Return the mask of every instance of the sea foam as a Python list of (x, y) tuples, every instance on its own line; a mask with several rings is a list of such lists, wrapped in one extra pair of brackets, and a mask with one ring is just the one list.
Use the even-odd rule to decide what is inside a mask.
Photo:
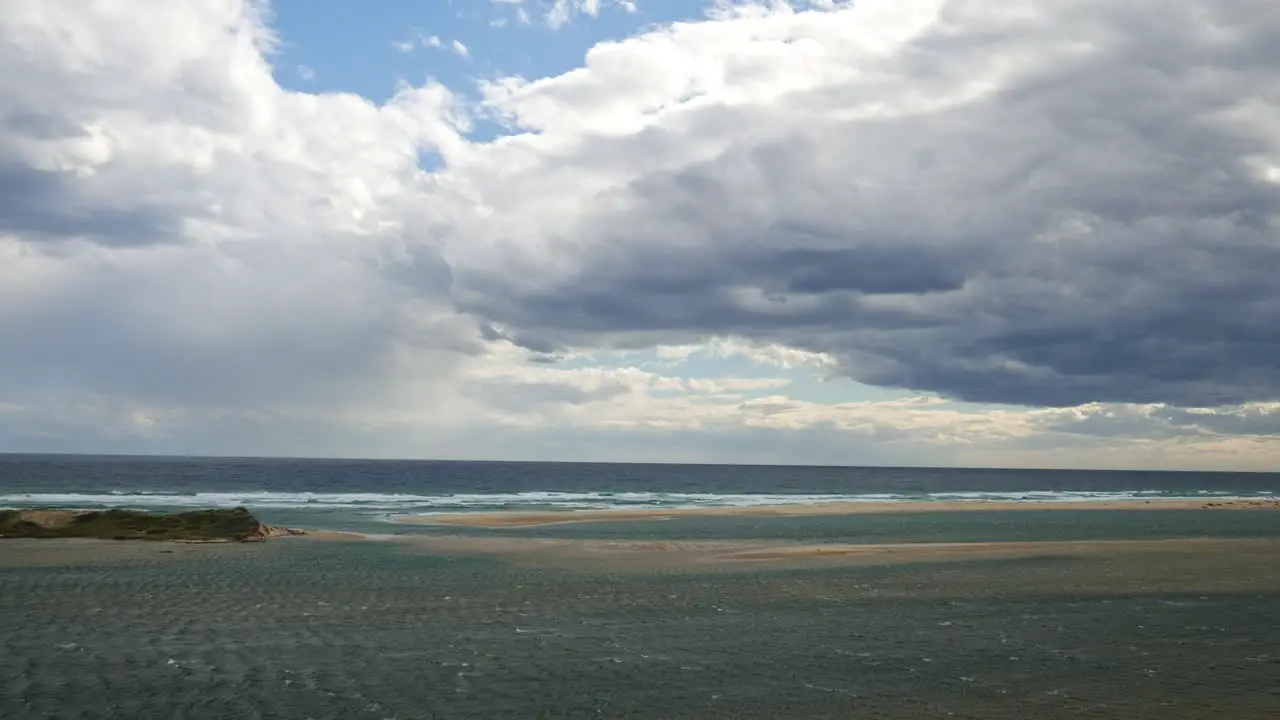
[(0, 507), (152, 508), (233, 507), (270, 508), (304, 510), (341, 509), (374, 511), (393, 514), (510, 510), (532, 510), (739, 507), (853, 502), (872, 503), (897, 502), (965, 502), (996, 501), (1040, 503), (1150, 499), (1246, 499), (1274, 496), (1270, 492), (1247, 494), (1204, 491), (1181, 495), (1152, 490), (1106, 491), (1021, 491), (1011, 492), (965, 491), (914, 494), (876, 493), (824, 493), (812, 494), (750, 493), (616, 492), (601, 491), (587, 492), (538, 491), (513, 493), (436, 494), (275, 492), (267, 491), (180, 493), (173, 492), (116, 490), (103, 493), (28, 493), (0, 494)]

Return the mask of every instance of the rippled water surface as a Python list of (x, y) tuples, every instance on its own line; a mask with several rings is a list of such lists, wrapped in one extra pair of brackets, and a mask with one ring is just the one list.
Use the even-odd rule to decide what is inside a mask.
[(1248, 592), (1151, 593), (1142, 588), (1154, 569), (1139, 561), (1046, 558), (933, 565), (698, 573), (617, 573), (522, 567), (495, 559), (438, 557), (393, 543), (290, 540), (260, 545), (215, 547), (88, 543), (75, 546), (74, 564), (27, 541), (7, 541), (0, 567), (0, 717), (7, 718), (806, 718), (1274, 718), (1280, 716), (1280, 596), (1267, 582)]
[[(47, 718), (317, 718), (969, 718), (975, 720), (1079, 718), (1280, 719), (1280, 564), (1271, 539), (1280, 537), (1280, 512), (1026, 510), (999, 512), (777, 518), (723, 517), (491, 530), (398, 523), (400, 514), (516, 509), (649, 508), (987, 498), (1039, 502), (1165, 497), (1270, 499), (1280, 493), (1280, 475), (1045, 471), (0, 456), (0, 506), (130, 507), (166, 510), (246, 504), (267, 523), (402, 536), (395, 542), (289, 539), (258, 545), (212, 546), (0, 540), (0, 720)], [(631, 563), (625, 550), (593, 550), (620, 540), (676, 548), (692, 543), (890, 543), (1150, 540), (1264, 538), (1211, 550), (1194, 543), (1153, 554), (1099, 551), (993, 560), (852, 567), (668, 564), (664, 549)], [(552, 548), (545, 553), (464, 552), (467, 543)]]

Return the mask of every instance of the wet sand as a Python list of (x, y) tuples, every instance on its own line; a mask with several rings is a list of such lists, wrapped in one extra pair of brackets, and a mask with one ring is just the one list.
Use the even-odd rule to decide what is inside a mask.
[(659, 577), (690, 574), (772, 574), (815, 570), (888, 571), (899, 580), (876, 591), (874, 596), (911, 598), (946, 597), (1058, 596), (1066, 592), (1081, 596), (1108, 597), (1136, 592), (1193, 593), (1280, 593), (1280, 539), (1235, 539), (1213, 538), (1150, 540), (947, 542), (868, 544), (828, 544), (751, 540), (621, 540), (453, 536), (362, 536), (350, 533), (320, 533), (268, 543), (210, 545), (75, 539), (3, 541), (0, 568), (148, 566), (160, 571), (210, 563), (254, 563), (291, 554), (288, 547), (344, 556), (353, 547), (385, 548), (386, 557), (420, 557), (427, 561), (488, 560), (514, 571), (571, 571), (584, 577)]
[[(522, 566), (615, 571), (692, 571), (739, 568), (776, 569), (923, 564), (990, 560), (1147, 558), (1152, 562), (1162, 562), (1161, 558), (1211, 564), (1221, 559), (1258, 565), (1268, 584), (1280, 586), (1280, 576), (1269, 570), (1280, 567), (1280, 538), (1194, 538), (1132, 540), (876, 543), (872, 544), (810, 543), (746, 539), (734, 540), (643, 540), (484, 537), (453, 535), (368, 536), (347, 532), (309, 531), (306, 535), (286, 539), (286, 543), (369, 542), (394, 545), (413, 554), (487, 557)], [(97, 564), (116, 561), (200, 559), (261, 553), (253, 545), (192, 543), (152, 543), (86, 539), (4, 540), (0, 567)]]
[(958, 501), (851, 502), (789, 505), (619, 510), (570, 510), (558, 511), (465, 513), (420, 515), (398, 518), (397, 522), (488, 528), (524, 528), (568, 523), (657, 521), (669, 519), (705, 517), (797, 517), (806, 516), (1040, 510), (1219, 510), (1252, 511), (1280, 510), (1280, 500), (1149, 499), (1151, 500), (1042, 502), (1036, 501)]
[(319, 530), (304, 530), (302, 537), (315, 540), (326, 540), (355, 541), (368, 539), (368, 536), (360, 533), (345, 531)]
[[(1262, 568), (1280, 567), (1280, 539), (1223, 539), (1219, 538), (1134, 540), (998, 542), (948, 542), (865, 544), (807, 544), (745, 540), (719, 541), (672, 541), (473, 537), (469, 536), (422, 536), (404, 539), (405, 546), (434, 554), (490, 556), (525, 565), (574, 568), (642, 571), (742, 566), (783, 569), (819, 566), (865, 566), (1040, 558), (1088, 558), (1105, 560), (1114, 557), (1177, 558), (1209, 563), (1221, 558), (1255, 561)], [(1280, 578), (1268, 571), (1270, 585)]]

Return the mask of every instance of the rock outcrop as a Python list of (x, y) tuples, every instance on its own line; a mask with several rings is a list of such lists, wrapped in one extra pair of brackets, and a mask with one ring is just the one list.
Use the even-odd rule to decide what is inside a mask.
[(120, 509), (93, 511), (55, 509), (34, 509), (0, 510), (0, 538), (99, 538), (104, 539), (201, 542), (253, 542), (281, 536), (305, 534), (300, 531), (264, 525), (243, 506), (232, 509), (217, 509), (168, 514), (162, 514)]

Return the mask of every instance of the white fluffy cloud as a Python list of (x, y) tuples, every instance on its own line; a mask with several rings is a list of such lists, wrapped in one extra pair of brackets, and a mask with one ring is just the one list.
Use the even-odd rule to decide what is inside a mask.
[[(0, 333), (5, 365), (0, 392), (61, 405), (76, 397), (106, 395), (159, 406), (241, 409), (340, 402), (385, 393), (418, 353), (441, 365), (479, 349), (471, 326), (451, 310), (447, 297), (448, 273), (418, 248), (416, 265), (405, 265), (405, 207), (421, 198), (429, 180), (416, 165), (419, 151), (449, 153), (463, 143), (451, 92), (435, 84), (405, 89), (381, 107), (356, 96), (291, 93), (277, 86), (264, 54), (272, 42), (259, 5), (247, 2), (99, 3), (84, 7), (34, 1), (8, 3), (0, 10), (2, 107), (0, 145)], [(388, 274), (391, 265), (413, 274), (411, 287)]]
[(539, 17), (545, 24), (553, 29), (559, 29), (581, 15), (594, 19), (599, 16), (602, 8), (613, 7), (625, 12), (634, 13), (637, 9), (637, 0), (491, 0), (495, 5), (511, 7), (520, 23), (530, 24), (534, 16)]
[[(87, 5), (11, 0), (0, 7), (0, 395), (0, 440), (8, 449), (81, 449), (124, 437), (141, 449), (418, 454), (492, 449), (485, 432), (523, 432), (553, 445), (594, 432), (644, 443), (651, 432), (708, 438), (704, 455), (684, 440), (680, 457), (726, 459), (765, 432), (795, 452), (771, 459), (809, 460), (813, 447), (902, 448), (899, 462), (918, 460), (923, 446), (939, 461), (1032, 461), (1077, 447), (1121, 460), (1181, 447), (1180, 462), (1269, 463), (1276, 454), (1280, 297), (1270, 271), (1280, 263), (1280, 61), (1280, 18), (1266, 2), (1111, 3), (1055, 0), (1019, 7), (962, 0), (909, 0), (893, 3), (719, 4), (707, 17), (594, 47), (577, 70), (552, 78), (493, 78), (481, 84), (479, 105), (436, 83), (404, 88), (382, 105), (354, 95), (289, 92), (274, 81), (268, 8), (253, 0), (105, 0)], [(822, 403), (791, 398), (788, 384), (798, 375), (840, 376), (921, 393), (907, 399)], [(648, 349), (669, 368), (554, 362), (609, 350)], [(748, 359), (767, 376), (680, 375), (682, 361)], [(511, 133), (488, 143), (469, 138), (471, 120), (504, 121)], [(549, 5), (549, 13), (599, 12), (598, 3)], [(997, 401), (1022, 407), (972, 408), (943, 398)], [(418, 166), (424, 153), (442, 159), (432, 173)]]

